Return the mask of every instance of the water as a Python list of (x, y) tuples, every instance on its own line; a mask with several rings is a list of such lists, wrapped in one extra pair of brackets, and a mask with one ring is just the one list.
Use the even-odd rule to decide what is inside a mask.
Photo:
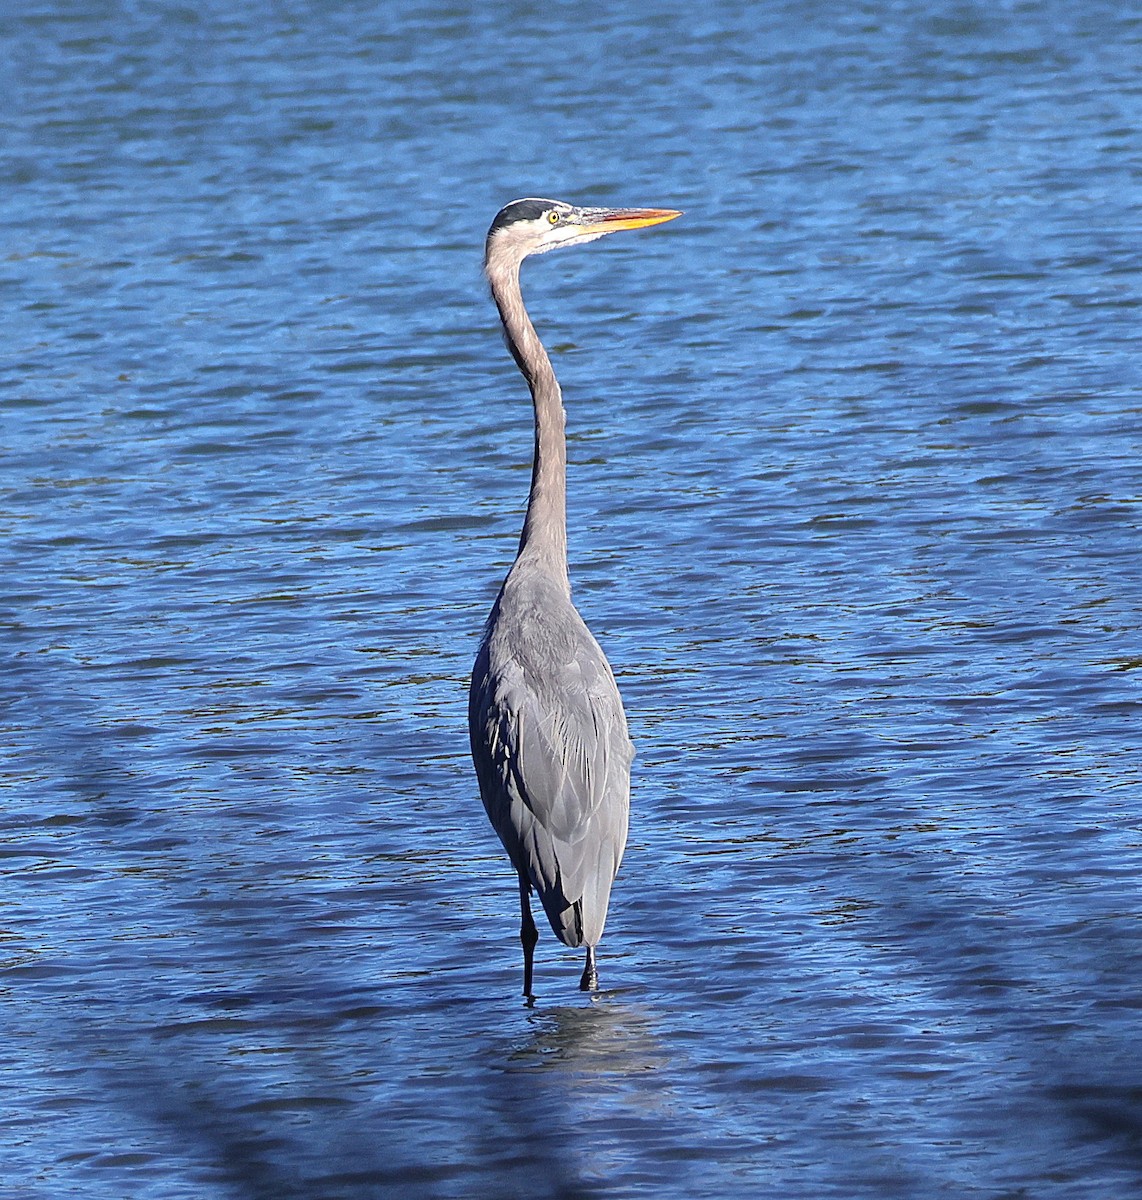
[[(162, 3), (26, 4), (3, 18), (3, 292), (7, 352), (0, 376), (3, 668), (0, 1196), (173, 1197), (1132, 1197), (1142, 1183), (1139, 584), (1140, 20), (1129, 3), (699, 5)], [(483, 618), (514, 549), (529, 474), (530, 416), (478, 272), (483, 233), (500, 203), (520, 194), (685, 208), (683, 221), (528, 265), (524, 287), (565, 385), (571, 433), (571, 566), (579, 604), (617, 667), (637, 748), (632, 836), (602, 950), (602, 996), (578, 995), (579, 956), (541, 940), (535, 1010), (522, 1007), (511, 874), (480, 809), (466, 749), (465, 682)]]

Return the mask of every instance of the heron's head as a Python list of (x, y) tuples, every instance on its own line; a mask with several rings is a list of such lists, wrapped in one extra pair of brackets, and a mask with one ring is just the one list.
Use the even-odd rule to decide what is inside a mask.
[(580, 207), (549, 199), (526, 198), (512, 201), (501, 209), (492, 223), (487, 236), (485, 262), (489, 267), (494, 262), (514, 261), (517, 266), (525, 257), (561, 247), (582, 244), (621, 230), (641, 228), (671, 220), (682, 214), (671, 209)]

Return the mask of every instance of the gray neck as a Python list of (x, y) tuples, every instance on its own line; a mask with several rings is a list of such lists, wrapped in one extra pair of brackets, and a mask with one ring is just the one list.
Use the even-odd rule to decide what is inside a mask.
[(493, 258), (486, 265), (493, 298), (499, 311), (509, 349), (527, 382), (534, 402), (535, 440), (531, 490), (516, 561), (532, 561), (563, 581), (569, 591), (566, 528), (566, 463), (565, 418), (560, 388), (548, 356), (525, 309), (519, 282), (519, 261), (498, 261)]

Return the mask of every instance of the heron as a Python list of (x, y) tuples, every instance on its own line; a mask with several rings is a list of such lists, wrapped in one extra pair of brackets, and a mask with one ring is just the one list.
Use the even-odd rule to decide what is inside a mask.
[(634, 753), (618, 688), (606, 657), (572, 602), (567, 556), (565, 415), (557, 376), (524, 306), (520, 284), (520, 265), (528, 256), (587, 243), (615, 232), (660, 224), (682, 215), (671, 209), (579, 207), (553, 199), (527, 198), (511, 201), (495, 216), (486, 238), (484, 267), (509, 350), (528, 385), (533, 400), (535, 441), (530, 492), (518, 552), (488, 616), (474, 666), (468, 700), (471, 750), (483, 804), (519, 878), (524, 997), (532, 1004), (533, 960), (538, 933), (529, 902), (534, 889), (556, 937), (568, 947), (587, 949), (580, 990), (597, 991), (596, 947), (603, 932), (612, 886), (624, 852), (628, 828), (630, 769)]

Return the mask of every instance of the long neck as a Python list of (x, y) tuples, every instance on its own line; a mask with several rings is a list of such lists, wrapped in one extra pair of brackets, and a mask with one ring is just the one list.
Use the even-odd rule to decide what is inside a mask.
[(517, 559), (532, 559), (568, 585), (566, 518), (566, 461), (565, 418), (560, 388), (550, 361), (524, 306), (519, 280), (519, 262), (489, 263), (487, 271), (493, 297), (502, 321), (508, 346), (530, 389), (534, 404), (535, 440), (531, 489)]

